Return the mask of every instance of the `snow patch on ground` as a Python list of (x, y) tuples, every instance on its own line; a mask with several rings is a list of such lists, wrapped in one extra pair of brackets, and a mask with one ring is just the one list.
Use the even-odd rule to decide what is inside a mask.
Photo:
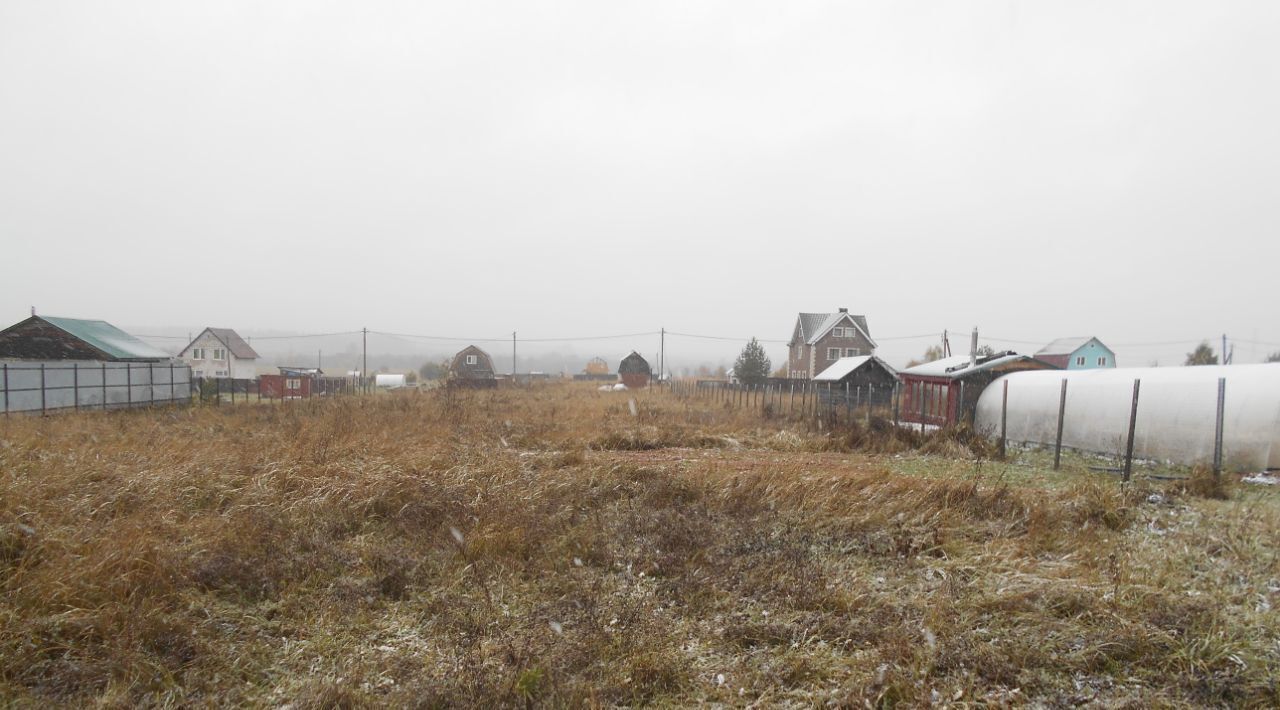
[(1280, 477), (1269, 475), (1266, 473), (1258, 473), (1243, 477), (1242, 482), (1266, 485), (1275, 485), (1280, 484)]

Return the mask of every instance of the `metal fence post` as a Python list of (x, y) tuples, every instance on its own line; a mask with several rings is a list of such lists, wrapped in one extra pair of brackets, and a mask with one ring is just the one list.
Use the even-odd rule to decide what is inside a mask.
[(8, 415), (10, 407), (9, 400), (10, 400), (8, 370), (8, 367), (7, 363), (2, 364), (3, 372), (3, 386), (5, 398), (4, 410), (4, 414)]
[(871, 428), (874, 403), (874, 384), (868, 384), (868, 397), (866, 403), (866, 421), (868, 428)]
[(1220, 377), (1218, 381), (1215, 438), (1213, 469), (1215, 477), (1220, 477), (1223, 465), (1223, 445), (1226, 377)]
[(44, 363), (41, 363), (40, 368), (40, 378), (41, 382), (40, 386), (41, 400), (41, 413), (44, 414), (46, 410), (46, 390), (45, 371), (46, 367)]
[(1002, 396), (1001, 427), (1001, 436), (999, 450), (999, 454), (1002, 459), (1006, 456), (1007, 444), (1007, 406), (1009, 383), (1007, 379), (1003, 381)]
[(101, 378), (102, 402), (102, 407), (104, 411), (107, 409), (107, 396), (106, 373), (106, 364), (104, 361), (101, 365)]
[(155, 397), (155, 386), (154, 363), (148, 363), (148, 405), (154, 405)]
[(170, 392), (170, 399), (171, 404), (175, 398), (174, 373), (174, 365), (171, 359), (169, 364)]
[(1065, 406), (1068, 383), (1067, 379), (1063, 378), (1061, 382), (1060, 401), (1059, 406), (1056, 438), (1053, 470), (1059, 470), (1060, 466), (1061, 452), (1064, 427)]
[(78, 411), (79, 407), (78, 369), (78, 363), (73, 363), (73, 403), (74, 409)]
[(1125, 461), (1123, 471), (1123, 481), (1127, 483), (1131, 479), (1132, 461), (1136, 424), (1136, 417), (1138, 409), (1140, 386), (1140, 378), (1135, 378), (1134, 382), (1126, 448)]
[(131, 408), (132, 402), (132, 382), (131, 375), (132, 367), (131, 363), (126, 363), (126, 368), (127, 408)]

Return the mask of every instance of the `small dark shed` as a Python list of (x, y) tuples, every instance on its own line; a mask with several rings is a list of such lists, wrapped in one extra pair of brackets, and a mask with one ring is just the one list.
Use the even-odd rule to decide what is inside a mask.
[(640, 389), (648, 386), (652, 372), (649, 364), (641, 355), (634, 351), (620, 362), (618, 370), (622, 383), (630, 389)]
[(873, 355), (840, 358), (812, 379), (820, 389), (825, 388), (829, 391), (852, 397), (859, 403), (870, 402), (877, 405), (888, 405), (892, 400), (894, 388), (899, 381), (896, 371), (881, 359)]
[(456, 354), (451, 362), (449, 370), (449, 385), (485, 388), (490, 387), (496, 387), (497, 383), (493, 364), (489, 355), (478, 347), (470, 345)]

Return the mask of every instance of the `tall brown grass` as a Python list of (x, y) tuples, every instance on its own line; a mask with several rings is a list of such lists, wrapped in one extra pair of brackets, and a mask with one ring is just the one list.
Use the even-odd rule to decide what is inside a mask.
[[(1276, 703), (1278, 562), (1267, 543), (1280, 531), (1274, 500), (1248, 504), (1086, 478), (1054, 486), (1014, 485), (989, 464), (990, 445), (968, 433), (907, 434), (875, 421), (868, 427), (821, 431), (657, 392), (619, 394), (558, 385), (527, 390), (370, 397), (282, 406), (93, 414), (0, 421), (0, 699), (14, 704), (360, 706), (738, 704), (991, 704), (1270, 705)], [(965, 475), (917, 476), (893, 471), (894, 455), (972, 464)]]

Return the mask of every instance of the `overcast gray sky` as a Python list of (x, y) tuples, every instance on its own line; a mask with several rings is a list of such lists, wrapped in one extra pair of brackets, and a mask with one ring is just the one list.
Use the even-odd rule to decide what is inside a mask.
[[(1280, 214), (1280, 2), (1220, 2), (578, 2), (76, 2), (0, 0), (0, 321), (7, 325), (37, 310), (134, 326), (308, 332), (369, 328), (444, 335), (557, 337), (657, 330), (786, 339), (798, 310), (865, 312), (887, 359), (899, 365), (931, 342), (887, 338), (980, 326), (986, 335), (1032, 342), (1092, 333), (1118, 346), (1121, 364), (1173, 363), (1199, 338), (1239, 337), (1238, 357), (1255, 360), (1280, 347), (1276, 309)], [(737, 344), (685, 340), (677, 345), (689, 353), (734, 355)]]

